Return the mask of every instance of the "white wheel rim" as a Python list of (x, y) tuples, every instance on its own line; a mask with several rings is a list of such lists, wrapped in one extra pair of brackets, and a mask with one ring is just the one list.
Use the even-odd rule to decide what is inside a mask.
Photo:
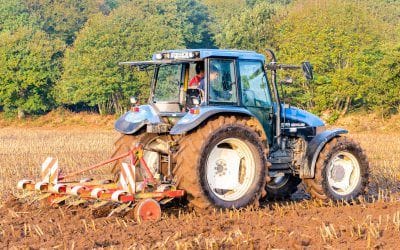
[(255, 178), (255, 160), (252, 151), (249, 146), (241, 140), (234, 138), (228, 138), (219, 142), (211, 151), (207, 159), (206, 172), (207, 183), (212, 193), (219, 198), (226, 201), (234, 201), (239, 199), (247, 193)]
[[(155, 174), (159, 172), (160, 162), (160, 154), (157, 152), (146, 150), (144, 150), (143, 155), (143, 157), (147, 165), (153, 174)], [(167, 152), (168, 148), (168, 146), (166, 142), (156, 137), (148, 143), (145, 147), (146, 148), (152, 148), (156, 149), (160, 151)]]
[(359, 183), (361, 179), (359, 162), (355, 156), (349, 152), (345, 151), (338, 152), (332, 157), (327, 166), (327, 175), (328, 183), (332, 191), (337, 194), (343, 196), (349, 195), (355, 190)]

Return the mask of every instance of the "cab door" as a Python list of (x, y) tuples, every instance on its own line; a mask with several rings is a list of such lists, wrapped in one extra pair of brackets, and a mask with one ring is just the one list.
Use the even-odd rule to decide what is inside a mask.
[(240, 86), (241, 104), (254, 114), (262, 124), (268, 138), (268, 142), (270, 145), (273, 141), (273, 125), (272, 121), (273, 113), (273, 107), (270, 92), (269, 86), (262, 62), (255, 60), (238, 60), (238, 67)]

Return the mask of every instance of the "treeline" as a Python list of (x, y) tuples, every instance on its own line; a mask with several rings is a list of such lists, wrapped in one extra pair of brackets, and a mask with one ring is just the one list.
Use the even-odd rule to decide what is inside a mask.
[[(307, 60), (314, 64), (315, 79), (309, 83), (294, 73), (294, 83), (285, 87), (286, 100), (298, 106), (318, 112), (329, 111), (334, 116), (361, 109), (378, 111), (387, 114), (399, 112), (400, 103), (400, 1), (390, 0), (263, 0), (96, 0), (0, 0), (0, 110), (11, 116), (30, 114), (42, 114), (60, 106), (76, 110), (95, 110), (101, 113), (122, 112), (127, 106), (128, 97), (134, 95), (145, 101), (149, 91), (148, 75), (144, 72), (134, 72), (120, 68), (117, 63), (122, 61), (150, 59), (152, 53), (165, 49), (184, 48), (232, 48), (254, 50), (264, 53), (266, 47), (276, 50), (279, 62), (297, 63)], [(281, 77), (285, 77), (293, 72), (282, 72)]]

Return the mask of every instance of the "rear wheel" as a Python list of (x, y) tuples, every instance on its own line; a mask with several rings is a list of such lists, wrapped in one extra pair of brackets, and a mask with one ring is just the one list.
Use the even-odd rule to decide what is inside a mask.
[(366, 193), (369, 175), (369, 164), (365, 155), (359, 145), (352, 140), (346, 137), (339, 137), (333, 139), (325, 145), (319, 156), (316, 164), (315, 175), (315, 179), (306, 179), (305, 182), (308, 190), (313, 198), (324, 200), (341, 200), (350, 201)]
[(298, 186), (301, 182), (300, 178), (291, 174), (284, 174), (286, 175), (275, 177), (273, 177), (270, 182), (266, 184), (267, 197), (268, 199), (273, 200), (285, 199), (290, 198), (290, 196), (298, 190)]
[(229, 118), (221, 116), (208, 122), (201, 127), (185, 136), (181, 139), (179, 151), (175, 154), (176, 164), (174, 170), (174, 174), (179, 188), (184, 189), (187, 193), (188, 200), (194, 207), (205, 208), (211, 205), (223, 208), (237, 208), (258, 202), (265, 184), (265, 178), (267, 171), (265, 157), (266, 149), (260, 139), (261, 138), (254, 127), (246, 126), (248, 119), (238, 119), (234, 117)]
[[(144, 145), (144, 154), (143, 156), (148, 166), (153, 174), (159, 172), (161, 166), (160, 159), (160, 153), (168, 154), (168, 147), (167, 142), (164, 137), (157, 134), (144, 132), (139, 134), (133, 135), (122, 135), (115, 143), (115, 150), (111, 157), (115, 157), (124, 154), (136, 146), (138, 143)], [(111, 172), (114, 176), (114, 180), (118, 181), (120, 170), (121, 164), (125, 159), (120, 159), (114, 163)]]

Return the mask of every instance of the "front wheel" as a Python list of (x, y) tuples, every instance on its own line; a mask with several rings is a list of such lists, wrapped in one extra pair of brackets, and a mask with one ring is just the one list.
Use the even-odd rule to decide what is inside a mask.
[(336, 201), (341, 200), (350, 201), (366, 193), (369, 175), (369, 164), (365, 155), (359, 145), (352, 140), (346, 137), (339, 137), (333, 139), (325, 145), (318, 158), (315, 169), (315, 178), (305, 180), (306, 186), (312, 197), (325, 201), (330, 199)]

